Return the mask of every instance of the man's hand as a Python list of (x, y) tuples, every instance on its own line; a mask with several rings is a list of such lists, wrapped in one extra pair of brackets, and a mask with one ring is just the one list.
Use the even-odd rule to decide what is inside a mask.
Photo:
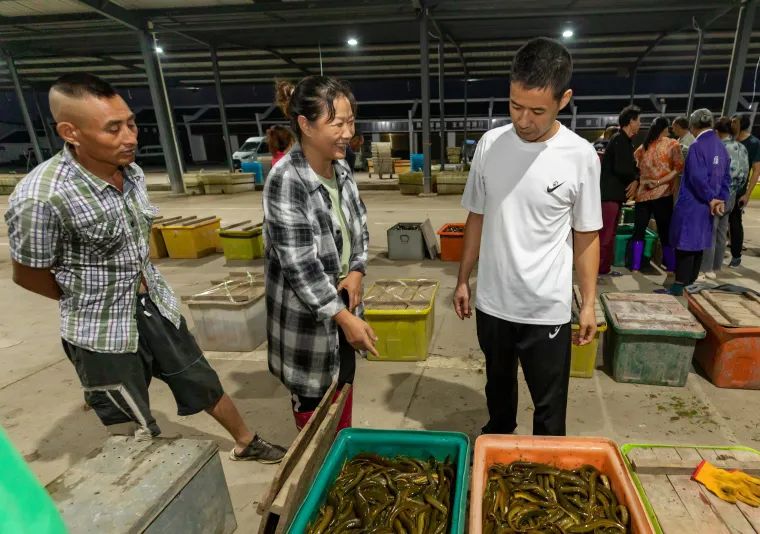
[(725, 211), (725, 202), (719, 199), (713, 199), (709, 204), (711, 214), (715, 216), (720, 216), (724, 215)]
[(628, 185), (626, 189), (626, 195), (627, 199), (631, 199), (632, 198), (637, 194), (640, 183), (637, 179)]
[(370, 325), (347, 310), (345, 308), (334, 317), (335, 321), (343, 331), (347, 341), (354, 349), (368, 351), (377, 357), (379, 354), (374, 344), (378, 339)]
[(458, 317), (463, 320), (472, 316), (471, 303), (471, 290), (468, 282), (464, 282), (458, 284), (454, 294), (453, 303), (455, 311)]
[(581, 309), (579, 315), (579, 329), (574, 336), (573, 343), (579, 346), (583, 346), (592, 342), (597, 332), (597, 321), (593, 303), (590, 305), (584, 305)]
[(363, 274), (356, 271), (351, 271), (338, 285), (336, 290), (340, 293), (344, 288), (347, 292), (349, 297), (349, 304), (348, 308), (350, 312), (353, 312), (360, 303), (362, 299), (362, 286)]
[(747, 193), (738, 199), (738, 204), (740, 208), (746, 207), (748, 205), (750, 198), (750, 194), (748, 191)]

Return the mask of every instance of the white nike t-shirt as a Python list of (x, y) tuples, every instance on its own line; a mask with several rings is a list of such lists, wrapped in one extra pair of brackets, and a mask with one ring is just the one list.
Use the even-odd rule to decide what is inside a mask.
[(485, 215), (480, 249), (476, 306), (482, 312), (511, 322), (542, 325), (560, 325), (571, 321), (573, 252), (572, 229), (583, 232), (598, 231), (602, 226), (599, 157), (591, 144), (564, 126), (547, 142), (529, 143), (518, 137), (511, 124), (487, 132), (478, 143), (461, 206), (471, 212)]

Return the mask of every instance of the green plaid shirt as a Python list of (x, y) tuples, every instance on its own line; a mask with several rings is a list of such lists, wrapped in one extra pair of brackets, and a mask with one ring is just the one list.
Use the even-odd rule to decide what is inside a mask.
[(157, 212), (148, 199), (144, 175), (135, 163), (124, 169), (124, 193), (82, 168), (67, 147), (36, 168), (19, 183), (11, 197), (5, 218), (8, 226), (11, 255), (16, 262), (34, 268), (51, 268), (63, 294), (60, 300), (61, 335), (68, 342), (92, 351), (112, 353), (137, 352), (138, 334), (135, 316), (139, 284), (142, 276), (148, 285), (150, 297), (164, 316), (179, 328), (180, 320), (179, 301), (149, 258), (149, 239), (153, 217)]

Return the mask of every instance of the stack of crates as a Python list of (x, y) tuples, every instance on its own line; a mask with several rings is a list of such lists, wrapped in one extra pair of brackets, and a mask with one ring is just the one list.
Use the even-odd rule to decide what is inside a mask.
[(372, 142), (372, 156), (374, 173), (378, 175), (382, 179), (384, 175), (388, 175), (390, 179), (393, 175), (393, 160), (391, 154), (391, 142)]
[(432, 339), (434, 327), (434, 304), (439, 285), (438, 281), (426, 280), (399, 279), (401, 280), (379, 280), (368, 290), (364, 298), (365, 317), (379, 339), (377, 343), (378, 357), (368, 354), (367, 359), (372, 360), (401, 361), (421, 361), (427, 358), (430, 343)]

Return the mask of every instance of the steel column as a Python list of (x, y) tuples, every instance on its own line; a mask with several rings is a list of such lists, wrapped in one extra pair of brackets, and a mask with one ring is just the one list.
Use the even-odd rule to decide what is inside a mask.
[(161, 142), (172, 191), (175, 195), (185, 193), (185, 187), (182, 174), (182, 167), (178, 143), (171, 110), (161, 69), (154, 46), (154, 40), (151, 34), (145, 31), (141, 31), (137, 33), (148, 79), (148, 83), (155, 113)]
[(414, 132), (413, 115), (412, 110), (408, 110), (408, 120), (409, 142), (409, 147), (410, 157), (411, 159), (411, 154), (415, 153), (414, 140)]
[(444, 69), (445, 51), (445, 44), (443, 39), (443, 35), (439, 35), (438, 49), (439, 75), (438, 86), (439, 84), (439, 106), (441, 127), (440, 128), (440, 161), (442, 166), (441, 168), (443, 171), (443, 166), (446, 162), (446, 139), (445, 116), (445, 98), (444, 91), (445, 73)]
[(465, 72), (464, 85), (464, 109), (463, 116), (464, 114), (463, 131), (463, 140), (462, 145), (463, 153), (461, 157), (460, 161), (464, 162), (464, 152), (467, 145), (466, 145), (468, 130), (468, 86), (469, 80)]
[(38, 117), (42, 124), (51, 154), (55, 152), (58, 148), (58, 145), (55, 133), (48, 120), (43, 108), (40, 103), (39, 92), (33, 89), (33, 98)]
[(7, 51), (4, 56), (6, 67), (11, 77), (20, 109), (33, 149), (38, 164), (43, 163), (43, 155), (41, 149), (27, 105), (23, 91), (13, 58)]
[(722, 111), (724, 116), (730, 116), (737, 111), (738, 100), (744, 75), (747, 58), (748, 47), (752, 32), (757, 4), (757, 0), (742, 0), (740, 8), (734, 45), (730, 66)]
[(695, 19), (694, 20), (694, 26), (698, 34), (698, 41), (695, 58), (694, 66), (687, 105), (686, 116), (689, 117), (693, 110), (694, 101), (698, 79), (699, 67), (701, 59), (704, 41), (704, 32)]
[(234, 166), (232, 156), (232, 150), (224, 99), (222, 89), (216, 45), (212, 45), (210, 48), (211, 59), (216, 92), (216, 96), (219, 107), (225, 149), (229, 171), (234, 173)]
[(432, 191), (431, 161), (430, 122), (430, 89), (429, 66), (429, 45), (427, 17), (427, 8), (420, 10), (419, 14), (420, 34), (421, 81), (422, 105), (422, 152), (424, 157), (423, 174), (423, 192), (429, 195)]

